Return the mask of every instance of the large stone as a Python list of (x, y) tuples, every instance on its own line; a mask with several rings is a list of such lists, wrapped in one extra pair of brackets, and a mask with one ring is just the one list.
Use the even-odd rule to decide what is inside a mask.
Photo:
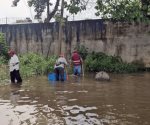
[(110, 80), (110, 78), (109, 74), (103, 71), (99, 72), (98, 72), (95, 77), (96, 80), (101, 80), (99, 81), (104, 80), (108, 80), (106, 81)]

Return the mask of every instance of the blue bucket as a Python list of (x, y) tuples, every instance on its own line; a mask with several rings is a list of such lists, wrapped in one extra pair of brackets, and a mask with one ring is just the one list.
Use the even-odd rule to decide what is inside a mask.
[[(48, 80), (51, 81), (56, 81), (56, 73), (49, 73), (48, 76)], [(66, 73), (64, 73), (64, 80), (68, 79), (66, 77)], [(60, 79), (60, 78), (59, 77), (59, 79)]]

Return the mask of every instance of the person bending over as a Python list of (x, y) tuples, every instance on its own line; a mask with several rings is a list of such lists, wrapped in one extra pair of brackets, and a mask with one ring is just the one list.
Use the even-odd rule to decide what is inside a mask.
[(65, 66), (69, 65), (68, 64), (66, 60), (67, 59), (65, 59), (63, 54), (60, 54), (59, 58), (57, 59), (54, 67), (56, 75), (56, 80), (59, 81), (59, 80), (64, 81), (64, 74)]

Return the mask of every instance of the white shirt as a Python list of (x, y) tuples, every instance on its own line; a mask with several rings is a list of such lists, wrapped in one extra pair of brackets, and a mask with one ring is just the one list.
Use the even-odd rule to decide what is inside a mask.
[[(55, 65), (54, 68), (60, 67), (64, 68), (65, 65), (67, 65), (67, 62), (65, 58), (63, 57), (59, 57), (57, 60)], [(56, 65), (57, 64), (59, 65)]]
[[(14, 70), (19, 70), (19, 61), (18, 57), (15, 53), (10, 59), (9, 64), (9, 68), (10, 72)], [(16, 64), (17, 62), (18, 64)]]

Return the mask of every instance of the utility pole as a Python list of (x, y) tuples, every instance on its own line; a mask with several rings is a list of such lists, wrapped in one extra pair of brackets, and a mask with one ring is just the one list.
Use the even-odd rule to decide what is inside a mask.
[(59, 29), (59, 35), (58, 48), (58, 54), (62, 53), (62, 36), (63, 34), (62, 33), (63, 29), (62, 31), (63, 27), (63, 22), (65, 21), (63, 21), (64, 7), (64, 0), (62, 0), (61, 5), (61, 12), (60, 16)]

